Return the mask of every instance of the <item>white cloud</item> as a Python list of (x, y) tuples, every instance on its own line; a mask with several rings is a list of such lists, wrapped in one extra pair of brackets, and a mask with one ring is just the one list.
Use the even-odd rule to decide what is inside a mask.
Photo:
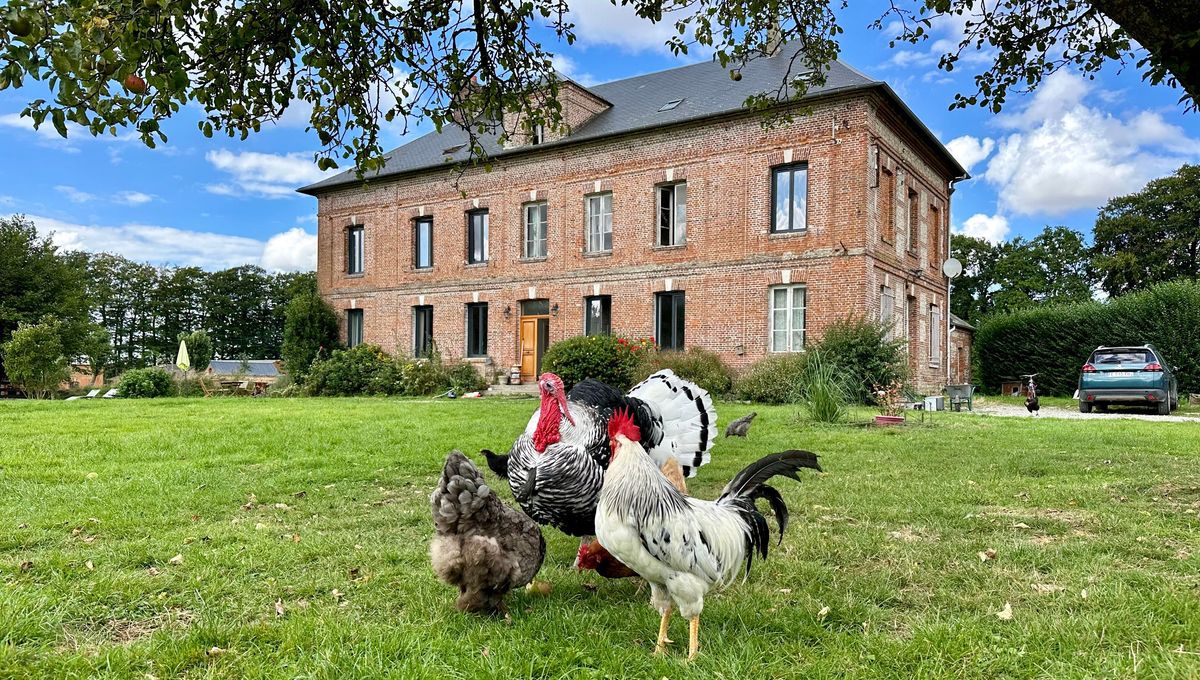
[(316, 269), (317, 243), (317, 236), (308, 232), (301, 228), (297, 227), (271, 237), (265, 244), (261, 258), (261, 266), (268, 270), (279, 271), (308, 271)]
[(302, 152), (279, 155), (255, 152), (233, 152), (226, 150), (208, 151), (206, 158), (214, 167), (232, 176), (229, 182), (207, 185), (207, 190), (211, 193), (230, 196), (250, 195), (271, 198), (281, 198), (295, 195), (296, 188), (319, 180), (328, 174), (318, 170), (311, 155)]
[(62, 194), (70, 201), (74, 203), (86, 203), (95, 200), (96, 196), (90, 193), (82, 191), (72, 186), (66, 185), (56, 185), (55, 190)]
[(970, 171), (973, 165), (986, 159), (991, 153), (995, 146), (994, 140), (988, 137), (980, 139), (970, 135), (963, 135), (946, 143), (947, 148), (963, 167)]
[(555, 54), (552, 59), (554, 69), (585, 87), (589, 87), (598, 83), (597, 79), (589, 73), (583, 73), (578, 70), (578, 65), (571, 59), (565, 55), (561, 54)]
[(171, 227), (132, 223), (114, 226), (90, 224), (76, 224), (37, 215), (29, 215), (41, 233), (53, 232), (53, 242), (63, 249), (115, 253), (136, 261), (160, 265), (195, 266), (210, 270), (253, 264), (275, 271), (301, 271), (314, 269), (316, 256), (316, 238), (297, 228), (278, 234), (265, 242), (252, 238), (209, 232), (190, 231)]
[(653, 23), (636, 15), (631, 5), (614, 4), (608, 0), (577, 0), (571, 3), (570, 19), (575, 23), (575, 33), (583, 45), (613, 45), (632, 52), (653, 51), (666, 52), (665, 41), (678, 34), (674, 27), (675, 19), (665, 12), (662, 22)]
[(1181, 127), (1166, 122), (1158, 113), (1144, 111), (1120, 117), (1087, 104), (1093, 86), (1079, 76), (1060, 71), (1045, 79), (1026, 108), (997, 118), (998, 125), (1014, 132), (1001, 140), (982, 177), (997, 190), (1000, 209), (1019, 214), (1060, 215), (1078, 209), (1097, 209), (1111, 197), (1136, 192), (1150, 179), (1171, 173), (1184, 163), (1200, 160), (1200, 140), (1189, 137)]
[(38, 138), (39, 145), (75, 154), (80, 151), (76, 143), (80, 141), (93, 141), (126, 143), (140, 140), (136, 132), (121, 133), (115, 136), (108, 134), (94, 135), (87, 129), (73, 122), (66, 122), (68, 137), (64, 138), (58, 134), (53, 125), (47, 122), (35, 129), (31, 118), (23, 117), (17, 113), (0, 114), (0, 126), (35, 134)]
[[(931, 38), (904, 48), (898, 47), (882, 68), (927, 68), (937, 65), (944, 54), (958, 52), (958, 45), (967, 34), (966, 22), (970, 21), (979, 22), (980, 16), (970, 11), (960, 15), (951, 13), (934, 18), (925, 33)], [(994, 50), (988, 46), (978, 50), (968, 46), (959, 56), (959, 64), (980, 64), (992, 61), (995, 56)], [(949, 82), (949, 75), (938, 68), (925, 73), (924, 82)], [(894, 21), (884, 26), (883, 35), (890, 39), (902, 34), (903, 28), (899, 22)], [(910, 45), (905, 42), (897, 45)]]
[(116, 201), (127, 205), (139, 205), (150, 202), (154, 200), (154, 196), (146, 193), (135, 191), (123, 191), (116, 195)]
[(980, 213), (971, 216), (958, 227), (954, 228), (954, 233), (983, 239), (994, 244), (1005, 240), (1010, 230), (1007, 220), (1003, 215), (990, 216)]

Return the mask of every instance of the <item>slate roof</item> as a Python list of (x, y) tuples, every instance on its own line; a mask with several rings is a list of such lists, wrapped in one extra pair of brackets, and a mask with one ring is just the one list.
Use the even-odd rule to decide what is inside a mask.
[[(274, 360), (250, 360), (246, 362), (249, 366), (250, 370), (244, 373), (248, 377), (271, 377), (281, 375)], [(209, 365), (212, 373), (218, 375), (233, 375), (241, 373), (242, 362), (238, 360), (212, 360)]]
[[(565, 137), (546, 144), (505, 149), (498, 143), (496, 135), (483, 135), (481, 144), (490, 157), (500, 157), (533, 152), (588, 140), (738, 112), (749, 95), (777, 91), (787, 73), (791, 53), (785, 49), (776, 57), (752, 61), (742, 69), (742, 79), (736, 83), (730, 78), (728, 69), (713, 60), (592, 86), (586, 90), (613, 104)], [(396, 175), (439, 167), (468, 158), (467, 133), (459, 126), (447, 125), (440, 133), (432, 132), (385, 154), (385, 166), (367, 175), (367, 179)], [(893, 102), (939, 155), (962, 177), (968, 174), (932, 133), (916, 117), (885, 82), (874, 80), (842, 62), (833, 62), (824, 85), (809, 90), (810, 97), (850, 91), (876, 89)], [(353, 169), (298, 189), (302, 193), (317, 195), (331, 189), (359, 183)], [(663, 105), (675, 100), (682, 100), (678, 106), (661, 112)], [(447, 155), (446, 150), (463, 146)], [(801, 71), (793, 69), (793, 78)]]
[(976, 328), (955, 314), (951, 313), (950, 316), (951, 325), (955, 328), (972, 331), (976, 331)]

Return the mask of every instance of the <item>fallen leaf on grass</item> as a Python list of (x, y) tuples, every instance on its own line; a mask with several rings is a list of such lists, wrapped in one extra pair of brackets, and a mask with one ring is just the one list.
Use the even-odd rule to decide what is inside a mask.
[(207, 650), (206, 655), (212, 657), (219, 656), (227, 651), (217, 646), (214, 646)]
[(255, 524), (255, 530), (263, 530), (267, 528), (266, 524), (260, 522)]
[(527, 590), (530, 592), (543, 596), (547, 596), (552, 592), (553, 588), (552, 584), (546, 581), (535, 580), (528, 585)]
[(344, 593), (335, 588), (331, 592), (331, 594), (336, 601), (340, 601), (344, 597)]
[(89, 571), (94, 570), (94, 564), (92, 560), (88, 560), (85, 562), (85, 566)]
[(275, 509), (283, 510), (287, 510), (291, 508), (285, 503), (279, 502), (281, 503), (275, 503), (274, 506)]
[(26, 523), (22, 523), (17, 526), (18, 529), (23, 529), (28, 528), (28, 524)]
[(297, 543), (301, 542), (301, 538), (300, 534), (291, 534), (290, 538), (292, 542)]
[(155, 566), (148, 567), (147, 572), (150, 576), (155, 576), (159, 575), (159, 571)]
[(586, 582), (581, 584), (584, 589), (590, 592), (596, 592), (598, 589), (598, 585), (590, 582)]
[(246, 503), (241, 506), (242, 511), (250, 511), (255, 507), (257, 503), (257, 499), (255, 494), (250, 494)]
[(31, 570), (33, 566), (33, 562), (27, 560), (21, 562), (18, 569), (22, 572), (27, 572)]
[(184, 560), (184, 556), (182, 554), (178, 554), (170, 559), (169, 563), (173, 565), (179, 565), (183, 564)]
[(817, 619), (824, 620), (831, 610), (829, 606), (824, 606), (817, 612)]
[(98, 474), (95, 472), (90, 472), (86, 475), (86, 479), (91, 480), (98, 478)]
[(1066, 589), (1062, 586), (1055, 584), (1036, 583), (1031, 585), (1034, 591), (1040, 594), (1047, 594), (1060, 592)]
[(997, 556), (996, 550), (991, 548), (979, 552), (978, 556), (982, 562), (986, 562), (990, 560), (995, 560)]
[(1010, 603), (1006, 602), (1003, 609), (1000, 611), (995, 613), (995, 616), (1001, 620), (1007, 621), (1013, 619), (1013, 614), (1012, 607)]
[(1080, 596), (1083, 600), (1088, 598), (1088, 593), (1087, 589), (1082, 589), (1080, 592)]
[(307, 494), (307, 492), (303, 490), (291, 494), (291, 495), (296, 498), (301, 499), (305, 498)]
[(490, 651), (488, 647), (484, 647), (481, 651), (481, 655), (485, 658), (488, 658), (490, 655)]
[(1021, 522), (1017, 522), (1012, 525), (1013, 528), (1024, 529), (1030, 529), (1031, 527), (1025, 523)]
[(781, 588), (777, 591), (784, 594), (789, 594), (793, 591), (789, 588)]
[(277, 617), (281, 618), (285, 616), (285, 609), (281, 599), (277, 599), (275, 603), (275, 612)]

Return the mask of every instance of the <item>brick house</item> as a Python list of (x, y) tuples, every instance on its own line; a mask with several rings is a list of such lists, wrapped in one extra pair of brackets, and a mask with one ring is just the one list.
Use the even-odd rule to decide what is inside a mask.
[(534, 130), (505, 146), (485, 138), (493, 169), (469, 169), (455, 183), (450, 161), (465, 158), (466, 133), (455, 127), (428, 134), (388, 153), (386, 165), (365, 184), (348, 171), (299, 190), (318, 198), (318, 286), (345, 319), (345, 340), (378, 344), (388, 351), (418, 354), (434, 342), (443, 355), (467, 358), (489, 371), (519, 366), (527, 379), (538, 373), (542, 351), (552, 342), (586, 333), (610, 332), (655, 339), (662, 348), (703, 347), (741, 368), (773, 352), (799, 351), (835, 320), (851, 315), (887, 320), (907, 339), (915, 385), (931, 391), (946, 383), (946, 279), (939, 269), (948, 252), (948, 220), (953, 183), (968, 174), (888, 86), (835, 62), (824, 86), (810, 91), (804, 113), (771, 126), (741, 105), (749, 94), (779, 88), (790, 59), (779, 56), (750, 63), (736, 83), (718, 63), (701, 63), (585, 88), (565, 79), (559, 93), (567, 126), (561, 130)]

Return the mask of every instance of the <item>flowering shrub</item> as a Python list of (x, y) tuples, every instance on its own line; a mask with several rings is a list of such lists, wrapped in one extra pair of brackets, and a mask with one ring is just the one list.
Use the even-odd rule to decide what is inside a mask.
[(883, 386), (877, 384), (873, 386), (873, 392), (876, 403), (878, 404), (883, 415), (892, 416), (897, 416), (901, 415), (903, 403), (903, 384), (899, 381), (895, 381), (887, 385)]
[(542, 371), (555, 373), (562, 379), (567, 390), (589, 377), (621, 390), (626, 390), (635, 382), (635, 370), (643, 357), (654, 348), (653, 338), (634, 339), (608, 335), (593, 335), (570, 338), (556, 343), (549, 348), (543, 358)]

